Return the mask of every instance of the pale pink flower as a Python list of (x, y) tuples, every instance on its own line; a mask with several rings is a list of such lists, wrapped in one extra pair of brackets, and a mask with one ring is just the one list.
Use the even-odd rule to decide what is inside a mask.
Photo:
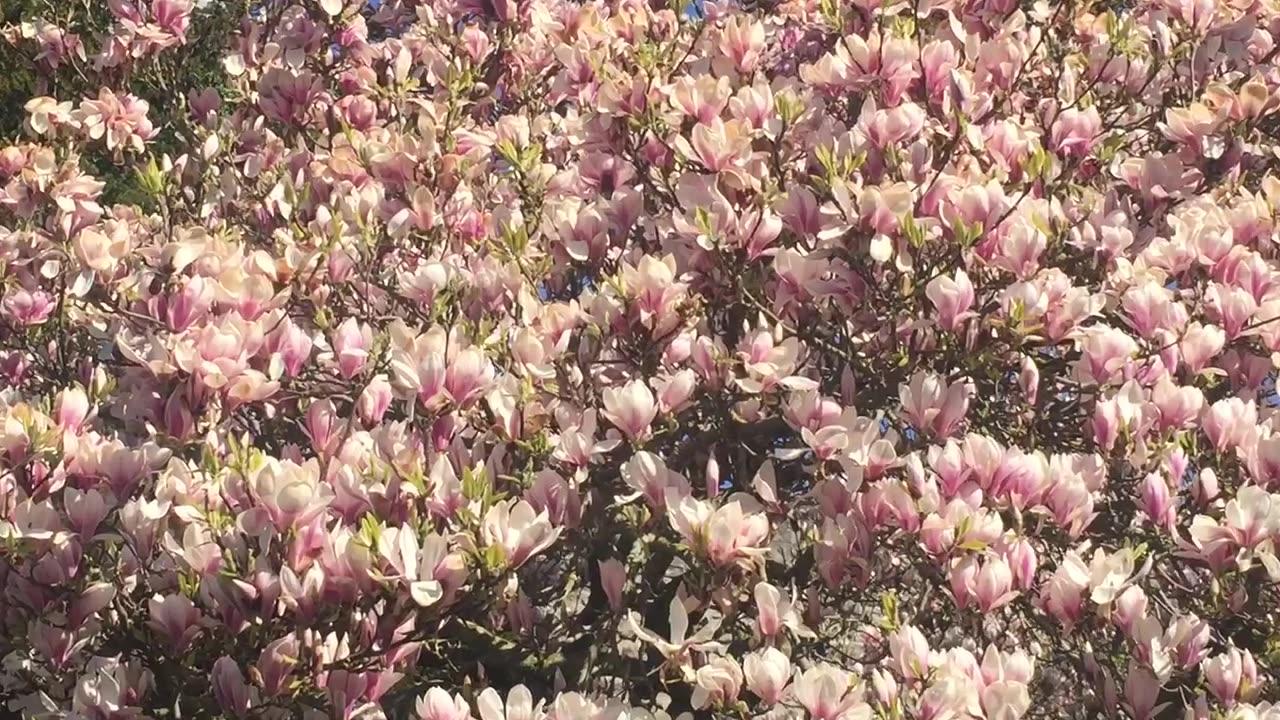
[(72, 115), (89, 137), (95, 140), (105, 139), (108, 150), (116, 151), (128, 147), (138, 152), (143, 152), (146, 142), (155, 135), (156, 131), (146, 116), (150, 106), (147, 102), (132, 95), (119, 96), (106, 88), (101, 88), (96, 100), (84, 100)]
[(1055, 120), (1051, 129), (1050, 138), (1054, 150), (1067, 157), (1081, 157), (1089, 154), (1096, 143), (1102, 127), (1102, 120), (1095, 105), (1083, 110), (1072, 108), (1062, 111)]
[(367, 325), (362, 325), (354, 318), (348, 318), (334, 332), (332, 342), (339, 371), (343, 378), (350, 379), (359, 374), (365, 367), (373, 342), (373, 329)]
[(222, 656), (214, 663), (210, 679), (214, 696), (222, 710), (237, 719), (246, 717), (251, 706), (256, 703), (256, 690), (249, 685), (236, 661), (228, 656)]
[(642, 440), (648, 435), (650, 426), (657, 414), (658, 410), (653, 394), (642, 381), (632, 380), (621, 388), (607, 388), (602, 393), (604, 408), (604, 416), (628, 437), (633, 440)]
[(734, 68), (740, 73), (750, 73), (758, 64), (766, 42), (764, 25), (749, 15), (742, 14), (729, 17), (721, 28), (719, 45), (720, 51), (733, 62)]
[(907, 680), (923, 680), (930, 672), (930, 646), (921, 631), (912, 625), (904, 625), (893, 632), (889, 637), (889, 652), (893, 662), (893, 667)]
[(1234, 706), (1243, 676), (1243, 657), (1240, 651), (1232, 645), (1224, 652), (1205, 661), (1203, 667), (1206, 683), (1211, 693), (1227, 706)]
[(948, 385), (944, 380), (933, 374), (919, 372), (912, 376), (910, 383), (901, 385), (899, 391), (905, 417), (918, 429), (932, 432), (939, 438), (947, 438), (954, 433), (967, 412), (973, 389), (971, 383), (955, 382)]
[(182, 655), (201, 629), (200, 625), (201, 615), (189, 598), (183, 595), (175, 594), (164, 596), (157, 594), (148, 601), (149, 625), (160, 637), (166, 641), (171, 652)]
[(492, 363), (479, 348), (471, 347), (460, 352), (449, 360), (444, 378), (444, 392), (458, 407), (464, 407), (477, 398), (483, 395), (494, 382), (495, 370)]
[(540, 701), (535, 704), (531, 693), (525, 685), (517, 685), (509, 691), (505, 703), (494, 688), (486, 688), (475, 701), (480, 714), (480, 720), (543, 720), (546, 714), (543, 709), (544, 702)]
[(743, 670), (732, 657), (715, 657), (708, 663), (698, 668), (695, 674), (695, 685), (690, 702), (696, 708), (721, 707), (731, 706), (736, 702), (743, 682)]
[(1147, 669), (1139, 665), (1135, 662), (1131, 662), (1126, 678), (1124, 689), (1125, 706), (1136, 720), (1151, 720), (1167, 705), (1158, 703), (1161, 686), (1160, 681)]
[(806, 709), (813, 720), (870, 720), (872, 708), (864, 702), (862, 683), (855, 683), (850, 674), (832, 665), (824, 663), (809, 668), (799, 675), (795, 681), (793, 691), (796, 700)]
[(691, 369), (685, 368), (669, 376), (655, 378), (650, 382), (657, 395), (657, 407), (660, 412), (667, 414), (680, 411), (688, 404), (696, 389), (698, 378), (696, 372)]
[(727, 104), (732, 91), (730, 81), (725, 77), (716, 78), (710, 75), (703, 75), (697, 78), (685, 77), (677, 81), (672, 91), (672, 104), (686, 114), (703, 124), (711, 124), (718, 118)]
[(55, 402), (55, 418), (57, 425), (72, 433), (78, 432), (88, 417), (92, 409), (89, 399), (83, 388), (77, 386), (60, 391)]
[(393, 389), (386, 376), (380, 374), (373, 378), (361, 393), (357, 401), (357, 409), (362, 421), (368, 426), (379, 424), (389, 408), (393, 398)]
[(281, 122), (298, 125), (305, 124), (317, 107), (327, 100), (321, 78), (307, 71), (298, 74), (282, 69), (276, 68), (267, 72), (258, 83), (259, 105), (267, 117)]
[(888, 671), (876, 669), (872, 673), (872, 684), (878, 705), (882, 708), (892, 707), (897, 703), (900, 697), (900, 691), (897, 680)]
[(776, 648), (770, 647), (749, 654), (744, 658), (743, 667), (747, 689), (758, 697), (767, 706), (772, 706), (781, 702), (786, 692), (791, 676), (791, 664), (789, 658)]
[(696, 548), (717, 566), (737, 565), (748, 566), (757, 562), (768, 550), (765, 544), (770, 530), (770, 523), (762, 508), (754, 498), (743, 493), (736, 493), (718, 508), (689, 496), (676, 499), (673, 491), (668, 489), (667, 514), (672, 526), (688, 543)]
[(700, 123), (694, 127), (690, 139), (686, 140), (683, 135), (676, 136), (675, 147), (687, 158), (698, 162), (708, 171), (715, 173), (739, 169), (751, 154), (751, 128), (745, 121), (735, 119), (724, 122), (717, 116), (704, 123)]
[(281, 461), (269, 457), (251, 479), (253, 495), (265, 517), (280, 533), (306, 523), (325, 510), (333, 498), (333, 493), (328, 485), (320, 482), (318, 461), (313, 460), (301, 465), (288, 460)]
[(457, 584), (460, 571), (460, 557), (449, 555), (448, 542), (441, 536), (430, 532), (420, 543), (418, 533), (408, 526), (389, 528), (379, 533), (377, 550), (380, 557), (386, 560), (392, 573), (391, 578), (400, 582), (408, 589), (409, 595), (419, 607), (428, 607), (442, 601), (452, 585)]
[(46, 322), (57, 307), (56, 299), (48, 293), (39, 289), (32, 291), (19, 287), (15, 287), (5, 294), (0, 303), (0, 317), (15, 327), (35, 326)]
[(1139, 621), (1146, 616), (1148, 601), (1146, 593), (1137, 585), (1131, 585), (1116, 600), (1113, 607), (1113, 618), (1117, 626), (1127, 634), (1133, 635)]
[(282, 370), (290, 377), (297, 376), (310, 356), (314, 343), (308, 334), (286, 317), (281, 321), (280, 325), (267, 339), (266, 346), (272, 357), (273, 363), (278, 362)]
[(482, 525), (483, 538), (486, 546), (501, 548), (504, 565), (516, 569), (531, 557), (540, 553), (552, 545), (561, 533), (561, 528), (553, 527), (545, 511), (538, 513), (527, 501), (510, 499), (495, 504), (484, 517)]
[(1168, 484), (1162, 476), (1156, 473), (1151, 473), (1146, 476), (1141, 486), (1139, 501), (1139, 506), (1149, 520), (1159, 526), (1167, 527), (1172, 520), (1173, 505)]
[(945, 330), (954, 331), (967, 319), (972, 316), (970, 310), (974, 302), (974, 289), (967, 274), (962, 270), (958, 270), (953, 278), (939, 276), (933, 279), (926, 288), (926, 295), (938, 311), (938, 324)]
[(1090, 331), (1080, 343), (1083, 353), (1082, 370), (1086, 377), (1096, 383), (1101, 384), (1112, 382), (1119, 376), (1127, 364), (1138, 351), (1137, 343), (1127, 334), (1114, 328), (1099, 327)]
[(1172, 429), (1181, 429), (1191, 426), (1200, 416), (1204, 407), (1204, 396), (1202, 391), (1193, 386), (1179, 387), (1172, 382), (1168, 376), (1163, 376), (1152, 389), (1151, 400), (1159, 416), (1158, 427), (1163, 430)]
[(444, 689), (437, 687), (432, 687), (415, 702), (415, 710), (420, 720), (472, 720), (471, 710), (465, 699), (459, 694), (451, 695)]
[(581, 520), (582, 500), (578, 489), (553, 469), (544, 469), (535, 476), (533, 483), (525, 493), (525, 499), (537, 513), (546, 513), (553, 525), (575, 528)]
[(1036, 406), (1039, 394), (1041, 376), (1039, 368), (1034, 358), (1028, 355), (1023, 357), (1018, 379), (1019, 386), (1023, 393), (1029, 406)]
[(72, 530), (85, 538), (92, 538), (101, 523), (112, 509), (112, 505), (103, 493), (95, 489), (82, 491), (72, 487), (66, 487), (63, 496), (68, 522)]
[(1090, 579), (1089, 568), (1074, 551), (1069, 551), (1052, 577), (1042, 586), (1039, 601), (1042, 608), (1067, 628), (1073, 627), (1082, 617), (1085, 607), (1084, 602), (1088, 595)]
[(1203, 431), (1213, 445), (1219, 452), (1243, 445), (1248, 441), (1257, 423), (1257, 407), (1253, 400), (1246, 401), (1239, 398), (1227, 398), (1213, 403), (1205, 412), (1201, 420)]
[(981, 690), (981, 703), (986, 720), (1018, 720), (1023, 717), (1030, 708), (1032, 703), (1030, 693), (1025, 683), (1001, 680), (990, 683)]
[(1179, 344), (1183, 361), (1190, 372), (1197, 373), (1206, 367), (1211, 360), (1221, 352), (1226, 340), (1226, 334), (1222, 329), (1214, 325), (1202, 325), (1198, 323), (1192, 323), (1185, 331)]
[(786, 628), (799, 637), (812, 637), (814, 633), (805, 626), (795, 606), (795, 597), (786, 598), (778, 588), (766, 582), (756, 583), (753, 593), (757, 610), (757, 626), (761, 635), (767, 638), (777, 637)]

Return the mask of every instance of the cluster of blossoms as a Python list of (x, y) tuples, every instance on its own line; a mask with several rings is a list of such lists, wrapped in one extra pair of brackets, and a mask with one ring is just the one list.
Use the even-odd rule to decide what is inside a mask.
[(140, 718), (515, 720), (999, 720), (1080, 718), (1278, 720), (1280, 713), (1280, 5), (1274, 0), (773, 0), (676, 4), (638, 0), (266, 0), (250, 3), (132, 0), (64, 4), (23, 0), (29, 8), (1, 38), (35, 73), (16, 134), (0, 145), (0, 698), (15, 717), (85, 720)]

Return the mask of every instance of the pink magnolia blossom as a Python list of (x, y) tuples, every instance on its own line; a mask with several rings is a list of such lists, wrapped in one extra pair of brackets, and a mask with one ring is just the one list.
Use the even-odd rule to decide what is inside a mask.
[(642, 382), (633, 380), (620, 388), (610, 388), (603, 391), (604, 416), (632, 440), (641, 439), (648, 434), (650, 425), (656, 416), (658, 411), (653, 394)]
[(152, 627), (167, 643), (170, 650), (176, 653), (181, 653), (201, 630), (199, 624), (200, 614), (190, 599), (181, 595), (171, 595), (164, 597), (157, 595), (148, 601)]
[(320, 482), (318, 463), (311, 461), (301, 466), (287, 459), (283, 462), (270, 459), (257, 471), (252, 480), (253, 495), (270, 523), (281, 531), (306, 523), (324, 510), (333, 497), (332, 489)]
[(531, 505), (524, 501), (509, 500), (494, 506), (485, 516), (483, 522), (484, 539), (488, 545), (502, 549), (504, 562), (513, 567), (517, 567), (555, 542), (561, 531), (558, 527), (553, 528), (545, 510), (538, 514)]
[(697, 708), (732, 706), (737, 700), (744, 678), (742, 669), (734, 659), (720, 657), (699, 668), (695, 675), (695, 686), (691, 702)]
[(349, 379), (360, 373), (365, 366), (372, 346), (373, 338), (371, 329), (366, 326), (362, 327), (353, 317), (346, 321), (335, 331), (332, 342), (337, 361), (340, 374), (345, 378)]
[(686, 541), (704, 553), (713, 564), (723, 566), (734, 564), (751, 565), (767, 551), (764, 545), (770, 530), (770, 524), (757, 502), (749, 496), (740, 493), (729, 497), (724, 504), (717, 507), (691, 497), (675, 498), (671, 489), (667, 490), (667, 514), (672, 526)]
[(127, 146), (136, 152), (143, 152), (146, 142), (156, 134), (156, 130), (148, 119), (149, 103), (128, 93), (122, 97), (104, 88), (94, 100), (84, 100), (72, 115), (92, 140), (104, 139), (108, 150), (118, 150)]
[(241, 670), (230, 656), (222, 656), (214, 664), (211, 679), (215, 696), (221, 709), (236, 718), (246, 717), (250, 708), (254, 703), (256, 694), (246, 680)]
[(937, 310), (939, 325), (946, 330), (955, 331), (965, 319), (971, 316), (970, 310), (974, 302), (974, 289), (966, 273), (959, 271), (954, 278), (939, 276), (928, 284), (926, 294)]
[(1073, 108), (1062, 111), (1053, 123), (1051, 137), (1054, 149), (1065, 156), (1083, 156), (1089, 154), (1096, 143), (1102, 127), (1102, 120), (1096, 107), (1091, 106), (1084, 110), (1080, 110)]
[(417, 700), (415, 709), (419, 718), (423, 720), (471, 720), (472, 716), (467, 702), (459, 695), (450, 696), (449, 692), (439, 687), (432, 687), (421, 697)]
[(32, 292), (18, 287), (6, 293), (0, 304), (0, 316), (13, 325), (18, 327), (38, 325), (46, 322), (56, 307), (56, 301), (49, 293), (39, 290)]
[(787, 656), (775, 648), (768, 648), (748, 655), (744, 660), (743, 667), (747, 689), (758, 697), (768, 706), (775, 705), (782, 701), (791, 677), (791, 664)]
[(839, 720), (843, 718), (869, 718), (871, 711), (862, 698), (862, 688), (860, 684), (855, 684), (849, 674), (830, 664), (814, 665), (799, 675), (795, 681), (793, 692), (798, 702), (817, 720)]

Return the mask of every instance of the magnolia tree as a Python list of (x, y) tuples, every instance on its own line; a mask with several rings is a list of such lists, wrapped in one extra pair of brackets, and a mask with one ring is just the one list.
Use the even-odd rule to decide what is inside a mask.
[(853, 0), (796, 0), (666, 6), (634, 0), (329, 0), (191, 3), (187, 0), (21, 1), (3, 32), (8, 87), (30, 91), (9, 108), (0, 164), (0, 691), (13, 717), (504, 720), (779, 719), (813, 720), (1280, 719), (1280, 404), (1274, 388), (1280, 352), (1280, 6), (1273, 0)]

